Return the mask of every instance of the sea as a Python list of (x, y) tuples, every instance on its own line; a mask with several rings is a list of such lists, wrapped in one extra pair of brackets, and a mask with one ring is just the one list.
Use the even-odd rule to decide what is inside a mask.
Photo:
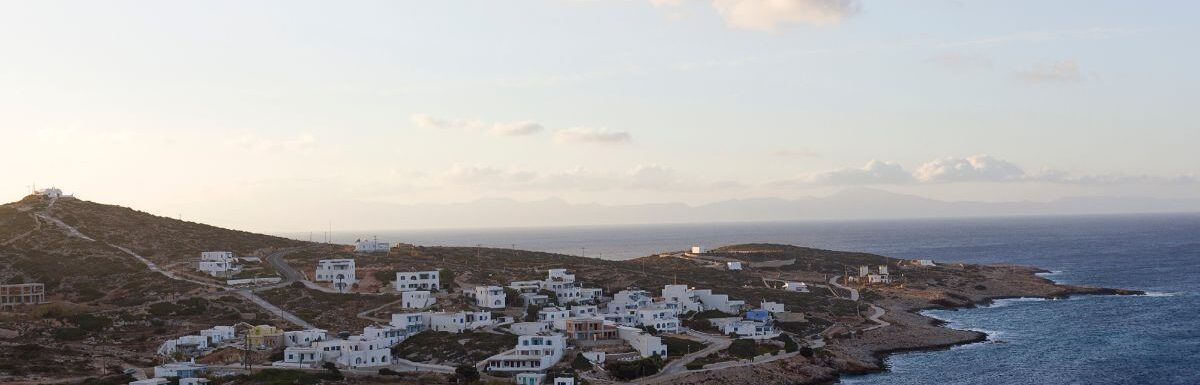
[(997, 301), (991, 306), (953, 311), (928, 311), (924, 314), (946, 321), (949, 327), (982, 331), (988, 334), (988, 341), (939, 350), (896, 354), (886, 358), (888, 372), (842, 378), (844, 384), (1200, 384), (1200, 214), (1135, 215), (860, 221), (685, 224), (497, 229), (383, 231), (332, 234), (335, 242), (348, 243), (365, 236), (420, 245), (439, 245), (508, 247), (618, 260), (687, 249), (695, 245), (709, 247), (750, 242), (781, 243), (837, 250), (869, 252), (903, 259), (932, 259), (939, 263), (1013, 264), (1034, 266), (1051, 271), (1044, 276), (1060, 283), (1141, 290), (1149, 294), (1138, 296), (1080, 296), (1062, 300), (1012, 299)]

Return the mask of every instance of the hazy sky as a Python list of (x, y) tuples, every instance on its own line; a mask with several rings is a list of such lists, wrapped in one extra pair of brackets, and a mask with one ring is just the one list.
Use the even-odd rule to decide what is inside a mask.
[(0, 198), (18, 200), (31, 184), (58, 185), (85, 198), (220, 224), (258, 230), (322, 228), (329, 218), (285, 223), (255, 216), (257, 206), (289, 207), (299, 211), (351, 202), (452, 203), (486, 198), (541, 199), (556, 197), (575, 203), (711, 202), (734, 198), (822, 196), (850, 186), (867, 186), (945, 200), (1013, 201), (1082, 196), (1200, 197), (1200, 120), (1197, 116), (1200, 58), (1199, 1), (1119, 1), (579, 0), (313, 2), (301, 1), (0, 1)]

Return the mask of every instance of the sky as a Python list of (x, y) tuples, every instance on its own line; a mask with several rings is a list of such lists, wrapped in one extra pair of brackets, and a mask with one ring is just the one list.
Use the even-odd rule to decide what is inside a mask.
[[(1200, 121), (1194, 109), (1200, 84), (1196, 1), (747, 0), (277, 1), (0, 1), (0, 197), (16, 201), (33, 187), (55, 185), (88, 200), (125, 205), (158, 214), (259, 231), (325, 228), (332, 220), (353, 228), (354, 218), (335, 217), (340, 205), (440, 205), (499, 198), (526, 201), (554, 199), (576, 204), (710, 203), (733, 199), (822, 197), (850, 188), (866, 187), (948, 201), (1014, 202), (1086, 197), (1200, 198)], [(270, 215), (284, 210), (315, 215), (282, 219)]]

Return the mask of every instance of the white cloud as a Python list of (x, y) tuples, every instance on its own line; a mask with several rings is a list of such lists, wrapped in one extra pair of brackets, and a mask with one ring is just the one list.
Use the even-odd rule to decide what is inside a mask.
[(606, 128), (576, 127), (560, 130), (555, 133), (555, 140), (561, 143), (584, 143), (607, 144), (618, 144), (630, 142), (632, 138), (628, 132), (620, 131), (612, 131)]
[(467, 120), (443, 118), (424, 113), (420, 113), (411, 115), (410, 119), (412, 123), (422, 128), (431, 129), (480, 129), (486, 127), (486, 124), (477, 120)]
[(1032, 83), (1062, 83), (1077, 82), (1083, 80), (1079, 65), (1075, 60), (1063, 60), (1047, 64), (1040, 64), (1017, 72), (1017, 77), (1024, 81)]
[(493, 135), (502, 136), (519, 136), (532, 135), (541, 132), (544, 128), (543, 126), (535, 122), (529, 121), (521, 121), (523, 122), (499, 123), (492, 124), (490, 131)]
[(853, 0), (714, 0), (712, 4), (717, 13), (732, 27), (759, 31), (775, 31), (780, 25), (796, 23), (814, 25), (830, 25), (839, 23), (844, 19), (859, 12), (859, 4)]
[(317, 142), (315, 136), (310, 133), (301, 133), (289, 138), (265, 138), (252, 134), (246, 134), (234, 139), (226, 141), (226, 147), (258, 152), (266, 152), (283, 150), (292, 151), (299, 151), (308, 150), (316, 146)]
[(913, 175), (917, 180), (925, 183), (946, 182), (992, 182), (1021, 180), (1025, 178), (1025, 173), (1023, 169), (1015, 164), (986, 155), (976, 155), (964, 158), (949, 157), (928, 162), (919, 167)]
[(871, 160), (861, 168), (847, 168), (805, 175), (791, 182), (791, 184), (817, 184), (840, 185), (900, 184), (913, 182), (913, 176), (904, 170), (899, 164), (875, 160)]
[(435, 187), (450, 187), (471, 186), (514, 191), (562, 191), (566, 190), (581, 191), (625, 190), (677, 191), (695, 188), (717, 188), (726, 189), (745, 185), (727, 181), (706, 183), (690, 179), (672, 168), (654, 164), (637, 166), (625, 172), (600, 172), (576, 168), (563, 171), (545, 172), (532, 171), (515, 168), (502, 168), (478, 165), (455, 164), (449, 170), (431, 177), (428, 181)]

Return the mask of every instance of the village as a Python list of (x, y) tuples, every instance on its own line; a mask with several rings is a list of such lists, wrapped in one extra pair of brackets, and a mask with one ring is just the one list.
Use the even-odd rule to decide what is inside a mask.
[[(803, 310), (766, 300), (751, 304), (708, 289), (668, 283), (660, 288), (627, 288), (611, 294), (580, 281), (565, 267), (545, 269), (543, 279), (510, 281), (507, 285), (471, 285), (450, 291), (441, 270), (398, 271), (390, 289), (402, 311), (390, 314), (390, 322), (370, 325), (355, 333), (304, 327), (289, 331), (273, 325), (219, 325), (162, 342), (157, 352), (164, 362), (132, 385), (166, 384), (170, 382), (205, 384), (210, 377), (233, 373), (228, 366), (197, 363), (207, 355), (223, 349), (276, 352), (277, 360), (259, 365), (310, 371), (331, 368), (352, 373), (379, 373), (416, 372), (449, 373), (477, 372), (492, 378), (507, 378), (520, 385), (594, 383), (634, 380), (645, 382), (681, 372), (769, 362), (811, 352), (825, 343), (816, 335), (801, 335), (776, 329), (775, 322), (804, 320)], [(427, 332), (468, 333), (477, 332), (512, 335), (516, 342), (512, 347), (466, 366), (411, 361), (392, 353), (396, 345)], [(360, 280), (355, 258), (318, 259), (306, 284), (328, 292), (352, 295)], [(198, 271), (215, 278), (235, 277), (247, 262), (262, 262), (257, 258), (240, 258), (227, 251), (205, 251), (195, 265)], [(700, 245), (670, 256), (695, 261), (717, 270), (736, 272), (749, 268), (738, 262), (707, 255)], [(858, 275), (844, 279), (846, 285), (886, 284), (900, 279), (889, 276), (887, 266), (859, 266)], [(355, 256), (388, 254), (391, 243), (361, 239), (354, 244)], [(808, 293), (809, 283), (794, 281), (767, 282), (763, 283), (780, 291)], [(226, 285), (278, 285), (283, 277), (228, 279)], [(719, 361), (716, 352), (733, 345), (748, 346), (748, 354)], [(633, 367), (642, 372), (634, 376), (620, 371)], [(654, 367), (649, 376), (643, 376), (646, 366)], [(242, 369), (251, 369), (254, 363), (245, 361)], [(913, 261), (917, 264), (933, 265), (931, 261)], [(847, 290), (856, 300), (858, 292)], [(686, 352), (668, 352), (682, 347)], [(460, 306), (439, 306), (441, 302)], [(846, 288), (834, 280), (829, 283)]]

